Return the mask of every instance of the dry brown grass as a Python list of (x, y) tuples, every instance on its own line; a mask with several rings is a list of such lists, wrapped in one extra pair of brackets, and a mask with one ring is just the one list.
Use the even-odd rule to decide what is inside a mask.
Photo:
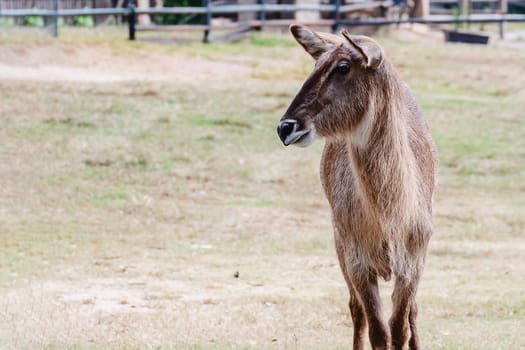
[[(0, 154), (0, 232), (3, 252), (0, 257), (0, 348), (33, 349), (131, 349), (140, 348), (221, 349), (230, 348), (326, 349), (347, 348), (352, 338), (346, 292), (333, 247), (329, 213), (317, 176), (322, 142), (309, 149), (284, 149), (275, 134), (275, 124), (312, 65), (308, 57), (287, 38), (256, 34), (249, 43), (163, 46), (149, 43), (124, 42), (124, 33), (107, 30), (63, 33), (58, 41), (46, 37), (30, 38), (21, 33), (0, 36), (0, 140), (3, 148)], [(523, 119), (525, 77), (520, 73), (525, 51), (501, 46), (475, 47), (389, 38), (379, 38), (420, 100), (441, 153), (440, 183), (435, 202), (435, 233), (419, 294), (421, 339), (426, 349), (516, 349), (525, 347), (525, 264), (525, 123)], [(389, 285), (385, 285), (383, 294), (387, 310)]]

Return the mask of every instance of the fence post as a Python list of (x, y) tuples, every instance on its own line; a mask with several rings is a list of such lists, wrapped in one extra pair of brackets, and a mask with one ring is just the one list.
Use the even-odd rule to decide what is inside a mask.
[[(463, 10), (463, 5), (462, 7), (463, 1), (464, 0), (457, 0), (457, 12), (456, 16), (458, 17), (462, 16)], [(456, 30), (458, 30), (460, 27), (460, 22), (458, 21), (456, 21), (454, 25)]]
[(211, 8), (211, 0), (204, 0), (204, 4), (205, 4), (207, 10), (205, 18), (205, 24), (207, 27), (204, 31), (204, 36), (203, 41), (204, 43), (208, 43), (211, 30), (211, 21), (212, 17)]
[(265, 0), (258, 0), (257, 3), (262, 6), (262, 10), (258, 12), (258, 19), (260, 22), (260, 30), (264, 30), (264, 26), (266, 21), (266, 15), (265, 4)]
[[(501, 20), (499, 24), (499, 31), (500, 39), (505, 39), (506, 29), (507, 25), (506, 21), (502, 20)], [(499, 0), (500, 14), (502, 15), (506, 15), (508, 11), (508, 5), (507, 0)]]
[(53, 6), (54, 14), (51, 19), (52, 23), (51, 22), (52, 28), (52, 36), (56, 38), (58, 37), (58, 0), (53, 0)]
[(460, 8), (460, 12), (459, 15), (462, 16), (468, 16), (469, 14), (469, 9), (468, 5), (469, 1), (467, 0), (461, 0)]
[(331, 29), (333, 34), (334, 33), (337, 31), (338, 27), (339, 12), (340, 10), (341, 0), (331, 0), (331, 3), (336, 6), (332, 14), (332, 19), (334, 20), (334, 24), (333, 24)]
[(53, 8), (54, 14), (51, 18), (52, 36), (56, 38), (57, 36), (58, 38), (58, 0), (53, 0)]
[(136, 25), (136, 16), (135, 5), (134, 0), (130, 0), (128, 4), (129, 13), (128, 16), (129, 39), (130, 40), (134, 41), (135, 39)]

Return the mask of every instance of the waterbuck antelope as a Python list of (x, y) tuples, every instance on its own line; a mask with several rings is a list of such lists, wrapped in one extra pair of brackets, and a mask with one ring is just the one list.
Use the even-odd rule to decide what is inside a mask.
[[(326, 142), (321, 162), (321, 181), (332, 211), (336, 249), (342, 271), (350, 293), (349, 305), (354, 326), (353, 349), (363, 349), (367, 329), (373, 349), (420, 349), (416, 326), (417, 307), (415, 298), (418, 284), (423, 268), (428, 243), (432, 233), (432, 199), (437, 163), (436, 151), (424, 119), (408, 86), (402, 82), (380, 46), (368, 37), (351, 35), (343, 30), (341, 36), (314, 32), (304, 26), (292, 25), (290, 29), (295, 38), (316, 61), (314, 69), (281, 119), (277, 132), (284, 145), (309, 146), (317, 136), (325, 137)], [(382, 314), (378, 286), (378, 277), (388, 280), (394, 275), (395, 284), (392, 296), (393, 312), (388, 325)]]

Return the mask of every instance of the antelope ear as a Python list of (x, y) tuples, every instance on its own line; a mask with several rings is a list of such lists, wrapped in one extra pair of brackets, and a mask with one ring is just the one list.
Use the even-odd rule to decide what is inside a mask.
[(375, 70), (379, 68), (383, 61), (383, 50), (379, 44), (371, 38), (364, 36), (354, 35), (350, 35), (345, 29), (341, 33), (348, 41), (352, 47), (354, 47), (363, 57), (363, 63), (365, 67)]
[(296, 40), (305, 50), (308, 53), (316, 60), (325, 52), (332, 47), (337, 44), (342, 42), (341, 39), (334, 35), (326, 33), (317, 33), (312, 31), (308, 28), (300, 25), (292, 24), (290, 27), (290, 31)]

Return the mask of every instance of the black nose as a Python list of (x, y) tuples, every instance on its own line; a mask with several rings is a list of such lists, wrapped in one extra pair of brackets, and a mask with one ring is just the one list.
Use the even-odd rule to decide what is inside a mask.
[(277, 128), (277, 132), (280, 138), (283, 143), (288, 135), (289, 135), (293, 132), (297, 122), (292, 120), (285, 120), (280, 123)]

